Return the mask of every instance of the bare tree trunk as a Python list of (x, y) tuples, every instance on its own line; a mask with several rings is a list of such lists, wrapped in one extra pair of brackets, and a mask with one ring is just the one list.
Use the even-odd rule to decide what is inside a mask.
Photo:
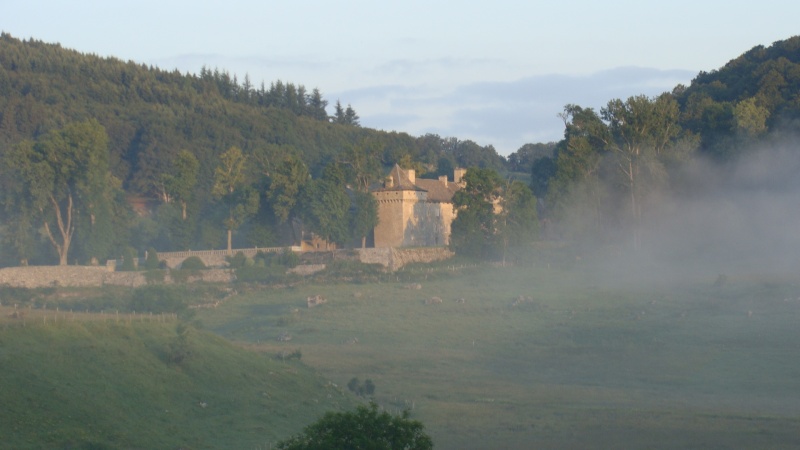
[(66, 212), (66, 221), (65, 223), (59, 204), (51, 194), (50, 201), (54, 209), (56, 216), (58, 229), (61, 236), (61, 243), (57, 242), (51, 231), (48, 223), (46, 219), (43, 220), (45, 230), (49, 240), (56, 250), (59, 256), (59, 265), (68, 265), (68, 254), (74, 230), (72, 223), (72, 219), (73, 201), (71, 193), (69, 193), (67, 199), (68, 200)]
[(636, 192), (637, 187), (636, 182), (637, 175), (635, 172), (635, 167), (631, 158), (629, 161), (629, 182), (630, 190), (631, 212), (633, 220), (633, 247), (635, 252), (641, 249), (641, 218), (640, 207)]

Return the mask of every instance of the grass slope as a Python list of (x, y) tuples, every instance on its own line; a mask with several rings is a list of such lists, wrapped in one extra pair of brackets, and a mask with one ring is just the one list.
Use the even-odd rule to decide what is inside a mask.
[[(434, 272), (418, 276), (419, 287), (398, 275), (397, 281), (371, 284), (309, 284), (286, 289), (263, 289), (245, 293), (199, 316), (205, 326), (233, 340), (249, 342), (270, 353), (291, 348), (302, 348), (303, 360), (335, 382), (343, 384), (353, 377), (375, 381), (377, 401), (389, 408), (413, 407), (412, 416), (424, 422), (440, 448), (794, 448), (800, 423), (800, 361), (796, 358), (800, 336), (800, 290), (795, 279), (732, 278), (722, 286), (713, 286), (716, 275), (668, 286), (614, 283), (579, 267), (571, 269), (478, 267), (452, 276)], [(324, 294), (329, 302), (311, 309), (305, 307), (306, 296)], [(280, 334), (292, 335), (291, 342), (277, 342)]]
[[(0, 329), (0, 433), (3, 448), (121, 448), (142, 449), (263, 448), (298, 431), (328, 410), (353, 407), (352, 398), (325, 381), (301, 364), (280, 362), (262, 354), (242, 349), (215, 335), (170, 323), (128, 323), (111, 320), (65, 321), (45, 324), (29, 320), (26, 326), (6, 321)], [(178, 352), (187, 356), (179, 363), (170, 362)], [(183, 342), (178, 336), (178, 330), (185, 332)]]

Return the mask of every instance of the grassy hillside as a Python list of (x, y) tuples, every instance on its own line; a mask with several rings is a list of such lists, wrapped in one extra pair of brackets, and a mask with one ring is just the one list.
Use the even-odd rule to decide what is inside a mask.
[(20, 321), (8, 320), (9, 307), (4, 307), (0, 331), (0, 433), (3, 448), (135, 448), (142, 449), (263, 448), (300, 430), (326, 411), (352, 407), (353, 399), (296, 361), (281, 362), (268, 355), (242, 349), (215, 335), (172, 323), (129, 323), (124, 320), (70, 320), (67, 314), (57, 323), (28, 315), (24, 328)]
[[(607, 274), (583, 269), (584, 260), (567, 269), (479, 267), (450, 272), (401, 273), (391, 282), (368, 284), (317, 284), (285, 289), (253, 290), (199, 315), (205, 326), (231, 339), (248, 342), (268, 353), (300, 347), (303, 360), (339, 385), (355, 377), (374, 381), (376, 401), (390, 408), (411, 407), (413, 417), (424, 422), (438, 448), (793, 448), (800, 419), (800, 362), (796, 357), (800, 311), (800, 289), (793, 278), (732, 277), (714, 287), (718, 274), (707, 273), (670, 285), (637, 283), (642, 274), (629, 272), (627, 278), (612, 278)], [(325, 295), (329, 302), (311, 309), (304, 306), (307, 295)], [(291, 335), (290, 342), (277, 342), (277, 335)]]

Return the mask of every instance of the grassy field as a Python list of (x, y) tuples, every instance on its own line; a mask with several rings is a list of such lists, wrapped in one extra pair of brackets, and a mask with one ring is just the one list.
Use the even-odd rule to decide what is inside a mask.
[(14, 317), (14, 307), (2, 306), (0, 329), (0, 448), (19, 449), (63, 448), (68, 449), (218, 449), (225, 448), (264, 449), (296, 432), (329, 410), (352, 409), (356, 403), (346, 391), (331, 385), (301, 363), (277, 361), (273, 356), (245, 350), (211, 333), (184, 326), (175, 318), (63, 312), (57, 317), (55, 311), (26, 310), (23, 317)]
[[(353, 377), (374, 381), (376, 401), (390, 409), (412, 408), (412, 417), (422, 420), (440, 448), (796, 448), (800, 424), (800, 289), (793, 278), (733, 277), (715, 287), (715, 276), (701, 276), (668, 286), (616, 282), (580, 269), (580, 264), (568, 269), (479, 267), (453, 271), (419, 272), (412, 277), (402, 273), (389, 281), (362, 284), (301, 284), (294, 287), (240, 288), (239, 294), (214, 309), (202, 310), (197, 317), (202, 326), (234, 341), (266, 353), (302, 349), (303, 361), (342, 387)], [(323, 294), (329, 302), (314, 308), (306, 308), (306, 297)]]

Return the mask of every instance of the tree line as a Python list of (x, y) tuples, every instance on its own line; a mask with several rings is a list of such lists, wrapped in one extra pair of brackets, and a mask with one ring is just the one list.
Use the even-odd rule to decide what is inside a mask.
[[(115, 257), (129, 246), (141, 252), (150, 247), (163, 251), (198, 248), (218, 248), (231, 245), (288, 245), (300, 238), (292, 224), (301, 223), (335, 242), (345, 242), (354, 230), (363, 235), (364, 218), (346, 224), (352, 215), (370, 216), (363, 191), (382, 178), (384, 170), (401, 161), (417, 163), (420, 175), (435, 177), (458, 166), (504, 167), (505, 160), (490, 146), (434, 135), (414, 137), (404, 133), (389, 133), (360, 127), (357, 111), (337, 100), (329, 116), (328, 103), (317, 88), (308, 92), (302, 85), (278, 81), (255, 88), (247, 75), (242, 82), (222, 70), (203, 68), (200, 74), (183, 74), (130, 62), (84, 54), (32, 39), (21, 41), (5, 33), (0, 36), (0, 157), (4, 162), (2, 224), (2, 263), (62, 261), (67, 252), (70, 263)], [(84, 145), (105, 149), (104, 162), (83, 169), (108, 173), (103, 186), (109, 201), (102, 203), (76, 194), (75, 188), (86, 180), (69, 180), (68, 192), (22, 212), (20, 201), (38, 178), (26, 172), (13, 171), (11, 167), (40, 167), (39, 161), (62, 159), (53, 143), (67, 135), (77, 139), (75, 128), (92, 130), (86, 133), (106, 136)], [(230, 163), (234, 147), (242, 154), (241, 174), (222, 190), (219, 168)], [(336, 206), (336, 221), (320, 213), (322, 198)], [(47, 235), (43, 217), (49, 206), (52, 220), (46, 224), (61, 251), (48, 236), (43, 241), (39, 228)], [(89, 212), (102, 206), (113, 214), (102, 218)], [(59, 229), (58, 214), (62, 214), (63, 230)]]
[(627, 245), (634, 250), (642, 249), (650, 224), (667, 195), (695, 196), (708, 187), (692, 183), (685, 173), (700, 159), (720, 171), (732, 171), (738, 160), (765, 147), (769, 148), (781, 141), (796, 142), (800, 125), (800, 37), (794, 37), (767, 47), (755, 47), (715, 72), (701, 72), (688, 86), (678, 85), (670, 92), (653, 97), (638, 95), (623, 99), (612, 99), (599, 111), (574, 104), (566, 105), (560, 115), (564, 124), (564, 138), (555, 144), (552, 155), (537, 157), (531, 165), (531, 188), (542, 201), (546, 223), (551, 224), (552, 236), (567, 239), (583, 239)]
[(239, 246), (266, 246), (295, 244), (307, 230), (332, 242), (361, 246), (375, 221), (375, 204), (368, 192), (394, 164), (415, 169), (420, 177), (451, 176), (455, 167), (467, 167), (466, 188), (453, 200), (461, 212), (453, 227), (453, 245), (462, 253), (501, 260), (523, 251), (541, 222), (546, 236), (571, 239), (579, 236), (628, 243), (635, 249), (642, 247), (648, 215), (658, 207), (659, 193), (679, 186), (681, 168), (700, 156), (722, 166), (780, 133), (796, 130), (800, 111), (797, 92), (800, 85), (800, 37), (778, 42), (768, 48), (756, 47), (719, 70), (698, 75), (692, 83), (655, 97), (638, 96), (611, 100), (599, 111), (570, 104), (559, 114), (564, 123), (564, 138), (556, 143), (527, 144), (504, 159), (491, 146), (432, 134), (419, 136), (361, 128), (356, 110), (337, 101), (330, 116), (320, 90), (278, 81), (255, 88), (247, 75), (241, 83), (224, 71), (203, 68), (199, 75), (183, 74), (114, 59), (87, 55), (35, 40), (20, 41), (5, 33), (0, 36), (0, 157), (2, 161), (0, 228), (1, 264), (103, 261), (131, 248), (141, 252), (151, 247), (161, 251)]

